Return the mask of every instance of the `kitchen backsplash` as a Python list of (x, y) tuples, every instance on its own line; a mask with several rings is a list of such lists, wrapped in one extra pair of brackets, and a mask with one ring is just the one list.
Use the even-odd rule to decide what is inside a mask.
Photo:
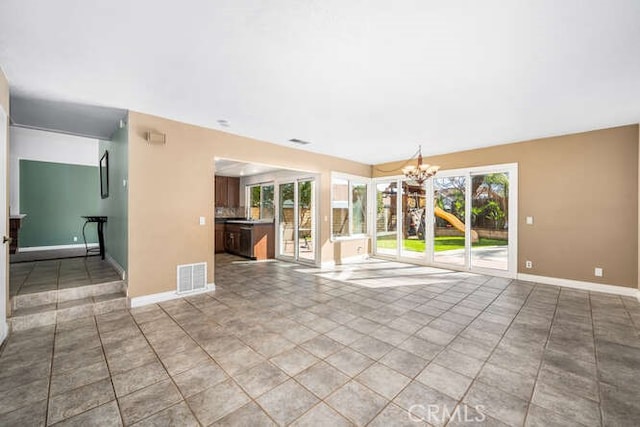
[(246, 212), (245, 207), (230, 208), (226, 207), (217, 207), (215, 210), (215, 218), (238, 218), (246, 216)]

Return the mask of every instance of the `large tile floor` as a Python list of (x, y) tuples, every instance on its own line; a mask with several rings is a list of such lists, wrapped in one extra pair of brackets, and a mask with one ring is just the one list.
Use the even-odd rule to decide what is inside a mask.
[(10, 263), (10, 296), (65, 289), (120, 280), (120, 276), (107, 261), (103, 260), (98, 256), (85, 257), (78, 257), (26, 262)]
[(216, 268), (217, 291), (166, 303), (84, 319), (12, 335), (0, 356), (0, 425), (193, 425), (314, 425), (319, 426), (368, 425), (372, 426), (429, 425), (636, 426), (640, 417), (640, 304), (635, 299), (377, 261), (326, 272), (281, 262), (233, 263), (224, 256)]

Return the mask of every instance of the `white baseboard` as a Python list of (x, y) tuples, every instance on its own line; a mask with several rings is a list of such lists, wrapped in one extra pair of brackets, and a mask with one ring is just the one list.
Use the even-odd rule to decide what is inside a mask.
[(107, 253), (106, 255), (105, 253), (105, 260), (117, 271), (121, 278), (121, 280), (126, 280), (126, 272), (123, 267), (119, 265), (119, 263), (112, 257)]
[[(18, 248), (18, 253), (50, 250), (77, 249), (80, 248), (85, 248), (85, 244), (73, 244), (71, 245), (44, 246), (34, 247), (22, 247)], [(90, 243), (86, 246), (89, 248), (95, 248), (99, 247), (99, 243)]]
[(178, 294), (176, 291), (171, 291), (147, 295), (138, 297), (130, 298), (130, 308), (134, 308), (143, 306), (151, 304), (159, 303), (171, 300), (195, 295), (212, 291), (215, 291), (215, 284), (213, 283), (207, 285), (204, 289), (191, 292)]
[(634, 297), (640, 301), (640, 291), (636, 288), (630, 288), (616, 285), (604, 284), (582, 281), (535, 275), (519, 273), (517, 277), (518, 280), (565, 287), (593, 292), (597, 292)]

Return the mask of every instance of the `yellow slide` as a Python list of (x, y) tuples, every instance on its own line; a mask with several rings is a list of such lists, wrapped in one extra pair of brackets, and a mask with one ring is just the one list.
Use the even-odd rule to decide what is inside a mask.
[[(434, 206), (434, 214), (438, 217), (448, 222), (455, 228), (465, 234), (465, 224), (461, 221), (454, 215), (445, 211), (437, 206)], [(471, 230), (472, 243), (478, 242), (478, 234), (475, 230)]]

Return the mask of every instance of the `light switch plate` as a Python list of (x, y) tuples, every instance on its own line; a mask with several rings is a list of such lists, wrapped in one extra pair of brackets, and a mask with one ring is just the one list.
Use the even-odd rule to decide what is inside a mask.
[(206, 221), (205, 217), (203, 216), (202, 215), (199, 219), (199, 224), (201, 225), (205, 225)]
[(603, 269), (598, 267), (597, 266), (594, 270), (594, 275), (597, 277), (602, 277), (603, 275)]
[(533, 225), (534, 221), (532, 216), (527, 216), (526, 219), (526, 224), (529, 225)]

